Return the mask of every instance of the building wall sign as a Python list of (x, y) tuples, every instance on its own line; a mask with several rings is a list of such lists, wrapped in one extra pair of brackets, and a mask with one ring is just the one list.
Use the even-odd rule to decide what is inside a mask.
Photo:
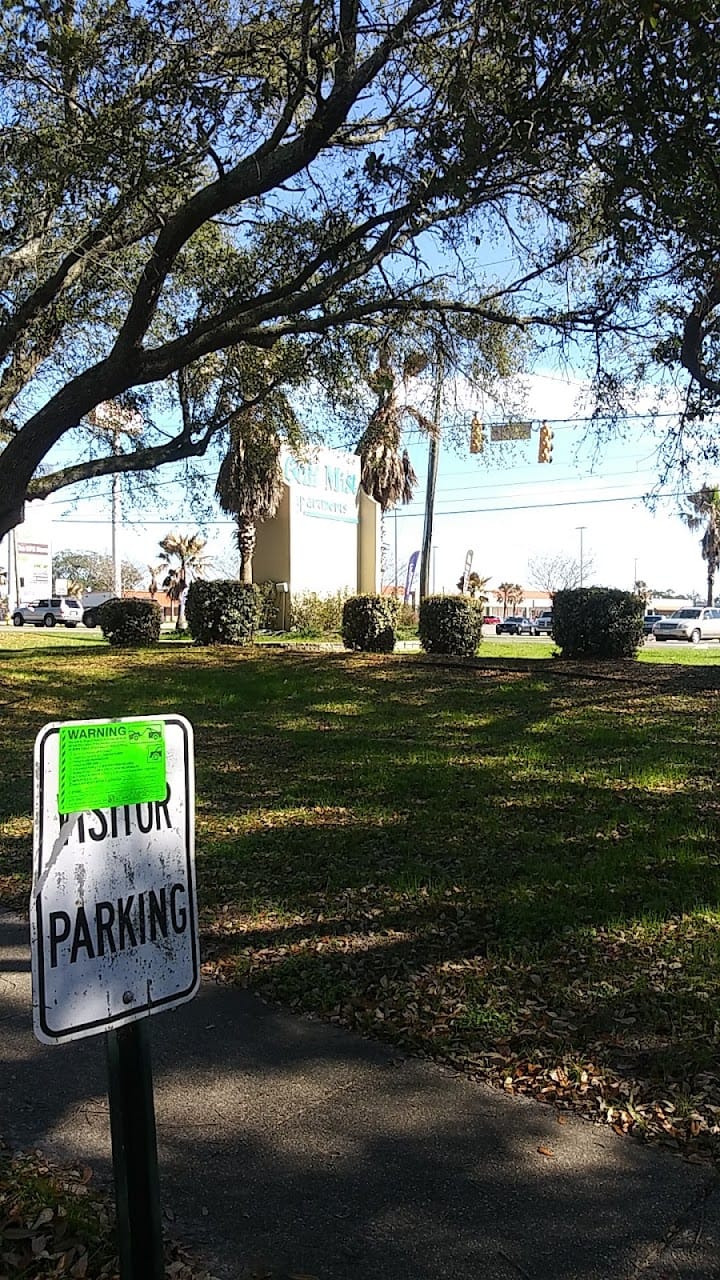
[(17, 540), (17, 551), (19, 555), (28, 555), (32, 556), (36, 555), (43, 556), (47, 556), (49, 549), (48, 545), (43, 543), (22, 541)]
[(29, 600), (51, 593), (51, 557), (49, 544), (45, 543), (17, 540), (16, 551), (17, 572), (20, 588), (20, 599)]
[(286, 455), (283, 462), (283, 473), (286, 483), (290, 486), (294, 508), (298, 516), (357, 524), (356, 496), (359, 485), (359, 460), (353, 455), (340, 455), (322, 450), (309, 462), (299, 462), (290, 455)]

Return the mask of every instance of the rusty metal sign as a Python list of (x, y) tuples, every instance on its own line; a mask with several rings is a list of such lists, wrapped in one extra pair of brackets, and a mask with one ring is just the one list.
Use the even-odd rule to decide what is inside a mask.
[[(33, 883), (30, 905), (34, 1033), (43, 1043), (58, 1043), (118, 1028), (149, 1014), (175, 1007), (193, 997), (199, 985), (199, 954), (194, 853), (194, 768), (192, 727), (182, 716), (172, 716), (47, 724), (36, 738), (34, 764), (34, 838)], [(128, 743), (148, 742), (154, 751), (162, 741), (165, 784), (160, 798), (147, 799), (147, 770), (126, 767), (121, 802), (68, 813), (60, 811), (59, 797), (95, 793), (82, 790), (102, 773), (103, 750), (107, 750), (107, 776), (119, 776), (118, 741), (127, 738)], [(76, 791), (61, 782), (61, 769), (75, 769)], [(133, 798), (132, 785), (139, 787), (137, 800)], [(112, 787), (98, 794), (114, 795)]]

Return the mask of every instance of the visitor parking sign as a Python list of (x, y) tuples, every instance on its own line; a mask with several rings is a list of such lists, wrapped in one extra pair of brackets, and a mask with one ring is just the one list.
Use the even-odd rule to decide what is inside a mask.
[(185, 1002), (196, 993), (200, 980), (194, 852), (194, 771), (192, 726), (181, 715), (48, 724), (36, 738), (34, 764), (34, 866), (30, 909), (33, 981), (33, 1018), (36, 1037), (47, 1044), (90, 1036)]

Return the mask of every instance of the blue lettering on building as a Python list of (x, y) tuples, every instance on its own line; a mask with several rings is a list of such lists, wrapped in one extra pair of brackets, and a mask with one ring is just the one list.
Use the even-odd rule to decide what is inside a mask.
[(354, 471), (335, 465), (325, 465), (321, 468), (318, 464), (300, 464), (292, 455), (287, 455), (284, 460), (283, 467), (284, 480), (290, 485), (294, 484), (309, 488), (354, 496), (358, 487), (358, 478)]

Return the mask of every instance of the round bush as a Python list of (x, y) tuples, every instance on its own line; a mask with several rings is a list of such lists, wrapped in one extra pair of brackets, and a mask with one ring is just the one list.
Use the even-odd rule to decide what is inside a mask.
[(395, 645), (395, 621), (397, 614), (397, 601), (390, 597), (371, 595), (358, 595), (346, 600), (343, 607), (341, 633), (344, 646), (349, 649), (370, 652), (393, 652)]
[(419, 635), (421, 646), (426, 652), (463, 657), (474, 656), (482, 636), (482, 603), (460, 596), (430, 596), (421, 601), (419, 612)]
[(253, 643), (255, 632), (258, 628), (262, 603), (261, 592), (255, 584), (245, 584), (235, 580), (220, 580), (208, 581), (200, 580), (192, 583), (188, 591), (185, 611), (188, 627), (194, 640), (202, 644), (247, 645)]
[(96, 610), (97, 621), (110, 645), (116, 647), (135, 647), (152, 645), (159, 641), (161, 624), (161, 609), (155, 602), (143, 600), (113, 598), (100, 604)]
[(643, 621), (645, 606), (643, 598), (632, 593), (616, 589), (594, 587), (556, 591), (553, 600), (553, 637), (563, 657), (609, 660), (634, 657), (643, 641)]

